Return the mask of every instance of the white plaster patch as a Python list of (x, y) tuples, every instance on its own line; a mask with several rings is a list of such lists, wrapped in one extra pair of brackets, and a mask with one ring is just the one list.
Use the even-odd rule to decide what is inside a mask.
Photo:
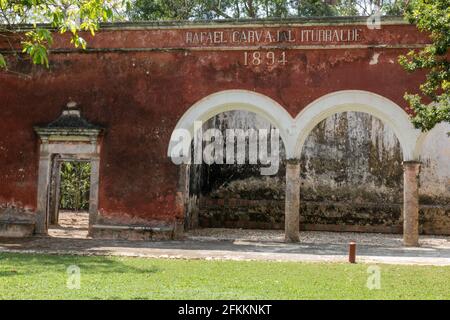
[(378, 64), (380, 53), (374, 53), (369, 63), (370, 65), (374, 65)]
[(446, 123), (441, 123), (432, 130), (429, 133), (424, 142), (421, 154), (422, 165), (420, 179), (420, 189), (421, 193), (437, 197), (444, 196), (449, 197), (450, 177), (450, 139), (447, 135), (450, 130), (450, 124)]

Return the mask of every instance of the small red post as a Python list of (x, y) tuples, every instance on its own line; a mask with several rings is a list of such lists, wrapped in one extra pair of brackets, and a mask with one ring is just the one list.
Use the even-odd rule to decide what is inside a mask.
[(353, 264), (356, 263), (356, 244), (353, 240), (349, 245), (349, 262)]

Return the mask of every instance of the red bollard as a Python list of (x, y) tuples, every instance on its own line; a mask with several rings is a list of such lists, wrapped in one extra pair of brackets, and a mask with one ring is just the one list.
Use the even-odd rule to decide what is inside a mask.
[(356, 263), (356, 244), (353, 240), (349, 245), (349, 262), (353, 264)]

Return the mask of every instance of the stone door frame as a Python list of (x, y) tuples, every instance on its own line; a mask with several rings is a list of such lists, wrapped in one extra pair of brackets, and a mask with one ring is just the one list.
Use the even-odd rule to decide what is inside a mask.
[(50, 216), (49, 200), (51, 187), (51, 178), (54, 161), (89, 161), (91, 164), (89, 210), (89, 231), (95, 223), (98, 215), (99, 170), (100, 158), (100, 147), (96, 139), (74, 139), (76, 140), (68, 139), (64, 141), (53, 141), (41, 138), (38, 178), (37, 207), (35, 234), (47, 235)]
[[(50, 176), (50, 182), (48, 200), (47, 219), (48, 217), (48, 226), (50, 226), (57, 223), (59, 219), (59, 207), (61, 196), (60, 197), (61, 181), (61, 167), (62, 163), (69, 162), (79, 162), (90, 163), (92, 162), (90, 158), (88, 159), (81, 158), (71, 155), (65, 155), (57, 154), (52, 156), (52, 162)], [(91, 170), (89, 173), (89, 180), (91, 176)], [(89, 198), (89, 205), (91, 201)]]

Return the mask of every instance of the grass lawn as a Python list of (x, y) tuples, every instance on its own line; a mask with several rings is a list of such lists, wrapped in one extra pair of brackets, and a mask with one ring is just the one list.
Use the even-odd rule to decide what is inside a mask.
[[(368, 265), (360, 264), (263, 262), (184, 260), (152, 259), (111, 257), (55, 256), (50, 255), (0, 254), (0, 299), (392, 299), (450, 299), (450, 267), (408, 266), (379, 265), (381, 273), (381, 290), (369, 290), (366, 286), (368, 275)], [(81, 271), (81, 289), (67, 289), (67, 268), (71, 265), (77, 265)]]

